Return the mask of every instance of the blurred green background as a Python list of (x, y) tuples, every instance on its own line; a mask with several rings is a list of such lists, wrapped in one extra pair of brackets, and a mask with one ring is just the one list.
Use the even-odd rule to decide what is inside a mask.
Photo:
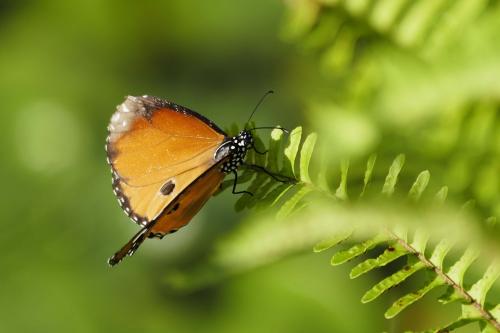
[[(347, 156), (358, 161), (377, 150), (382, 166), (387, 167), (396, 153), (405, 152), (408, 159), (408, 183), (421, 169), (430, 169), (435, 176), (435, 188), (447, 184), (455, 201), (475, 199), (477, 215), (500, 215), (500, 124), (497, 105), (500, 92), (500, 12), (494, 0), (452, 11), (444, 0), (421, 10), (405, 23), (413, 8), (399, 0), (398, 19), (390, 20), (390, 11), (375, 4), (389, 1), (353, 1), (337, 6), (335, 1), (120, 1), (4, 0), (0, 2), (0, 124), (2, 184), (0, 250), (0, 332), (364, 332), (397, 331), (403, 327), (423, 328), (448, 321), (458, 308), (451, 306), (438, 316), (421, 303), (392, 323), (381, 315), (398, 294), (390, 295), (377, 302), (362, 306), (358, 297), (383, 275), (376, 274), (353, 283), (348, 280), (348, 267), (329, 268), (327, 256), (303, 254), (191, 293), (178, 293), (165, 283), (165, 276), (176, 267), (196, 264), (217, 240), (237, 226), (245, 214), (236, 214), (232, 206), (236, 199), (227, 192), (211, 200), (193, 222), (171, 237), (146, 242), (135, 256), (111, 270), (105, 260), (138, 229), (121, 211), (112, 193), (104, 149), (108, 119), (125, 95), (156, 95), (196, 110), (223, 127), (244, 122), (260, 96), (269, 89), (275, 90), (254, 118), (258, 125), (293, 127), (302, 124), (307, 131), (318, 130), (331, 149), (332, 164)], [(353, 183), (362, 182), (362, 169), (352, 168)]]

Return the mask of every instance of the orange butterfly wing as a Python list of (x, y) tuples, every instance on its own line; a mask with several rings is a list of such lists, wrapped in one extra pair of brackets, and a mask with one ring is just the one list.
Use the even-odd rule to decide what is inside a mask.
[(218, 188), (225, 176), (225, 175), (220, 169), (220, 165), (226, 160), (223, 160), (213, 166), (194, 181), (168, 205), (160, 216), (141, 229), (134, 237), (109, 259), (109, 264), (114, 265), (121, 261), (125, 256), (133, 254), (144, 240), (148, 237), (158, 237), (162, 238), (165, 234), (176, 231), (181, 227), (187, 224), (192, 218), (202, 207)]
[(225, 161), (222, 161), (205, 172), (181, 193), (168, 205), (164, 211), (155, 221), (154, 225), (151, 226), (151, 233), (150, 237), (156, 236), (161, 238), (168, 233), (174, 232), (188, 223), (194, 217), (207, 201), (218, 189), (226, 174), (221, 171), (219, 165)]
[(106, 147), (109, 163), (112, 167), (113, 177), (113, 189), (122, 208), (137, 223), (144, 225), (158, 217), (170, 203), (194, 181), (219, 161), (215, 157), (216, 150), (226, 138), (225, 133), (209, 120), (191, 110), (158, 98), (146, 96), (140, 97), (128, 96), (113, 115), (111, 119)]

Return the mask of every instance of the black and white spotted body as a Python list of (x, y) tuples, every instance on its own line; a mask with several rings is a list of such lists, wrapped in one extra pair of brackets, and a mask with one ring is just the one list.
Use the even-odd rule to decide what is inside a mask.
[(254, 143), (252, 134), (246, 130), (242, 130), (239, 134), (235, 136), (230, 138), (226, 141), (219, 147), (215, 153), (215, 159), (218, 161), (225, 157), (229, 156), (228, 160), (222, 164), (221, 171), (227, 174), (235, 172), (245, 159), (246, 153), (253, 145)]

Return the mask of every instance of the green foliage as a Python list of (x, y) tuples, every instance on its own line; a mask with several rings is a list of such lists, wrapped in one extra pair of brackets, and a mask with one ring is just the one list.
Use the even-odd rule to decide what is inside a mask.
[[(468, 291), (480, 279), (473, 293), (478, 300), (496, 275), (494, 266), (488, 270), (492, 257), (498, 257), (500, 204), (500, 13), (498, 0), (350, 0), (218, 1), (216, 7), (212, 2), (176, 1), (2, 1), (0, 13), (2, 112), (0, 116), (2, 143), (2, 190), (6, 194), (2, 205), (1, 307), (3, 332), (125, 331), (129, 330), (189, 332), (253, 332), (272, 327), (273, 331), (388, 332), (413, 328), (408, 321), (426, 323), (429, 311), (437, 321), (445, 309), (459, 308), (464, 297), (448, 284), (432, 289), (438, 275), (424, 268), (368, 306), (360, 304), (359, 298), (380, 281), (399, 270), (411, 256), (400, 243), (390, 239), (369, 250), (382, 225), (420, 249), (425, 242), (427, 259), (441, 239), (455, 240), (457, 230), (465, 233), (445, 257), (443, 267), (451, 279)], [(110, 114), (125, 95), (153, 94), (194, 109), (221, 126), (232, 120), (242, 124), (262, 91), (270, 87), (278, 91), (255, 116), (260, 125), (282, 124), (287, 127), (308, 124), (299, 135), (293, 163), (282, 154), (290, 136), (276, 130), (268, 156), (248, 152), (248, 162), (266, 164), (270, 172), (283, 174), (299, 182), (279, 183), (262, 174), (254, 186), (258, 200), (247, 196), (239, 203), (242, 214), (232, 212), (227, 203), (240, 198), (227, 193), (208, 202), (190, 225), (160, 241), (149, 239), (135, 256), (111, 272), (103, 261), (137, 229), (127, 222), (112, 193), (102, 147)], [(175, 281), (187, 287), (199, 287), (228, 275), (246, 271), (313, 248), (318, 254), (303, 255), (221, 284), (214, 289), (188, 295), (172, 295), (158, 280), (177, 266), (208, 269), (192, 271)], [(393, 322), (375, 316), (388, 298), (428, 292), (430, 306), (408, 307)], [(318, 132), (307, 174), (310, 180), (305, 196), (282, 212), (286, 219), (276, 219), (276, 214), (302, 187), (301, 143), (310, 131)], [(406, 160), (390, 197), (380, 194), (391, 162), (402, 151)], [(354, 247), (368, 250), (350, 263), (330, 268), (328, 256)], [(498, 282), (491, 287), (483, 306), (497, 319), (500, 315)], [(475, 321), (474, 307), (465, 303), (462, 319), (448, 326), (449, 330)], [(253, 169), (240, 172), (237, 189), (242, 191), (258, 177)], [(275, 36), (284, 7), (290, 14), (284, 28), (285, 44)], [(470, 217), (466, 217), (452, 204), (469, 200)], [(438, 300), (448, 306), (433, 307), (434, 297), (442, 289), (447, 292)], [(364, 277), (346, 284), (347, 268), (352, 268), (351, 277)], [(475, 217), (492, 215), (485, 223)], [(483, 331), (495, 332), (482, 321)], [(26, 321), (27, 304), (33, 310)], [(429, 272), (429, 281), (420, 281)]]
[[(401, 154), (393, 161), (381, 190), (382, 196), (392, 197), (402, 185), (413, 182), (406, 200), (420, 209), (428, 203), (425, 192), (430, 182), (430, 171), (419, 171), (432, 165), (434, 177), (448, 183), (434, 195), (433, 206), (444, 205), (449, 192), (455, 199), (475, 196), (461, 211), (471, 211), (472, 202), (484, 215), (500, 213), (500, 132), (498, 92), (500, 68), (498, 34), (500, 30), (500, 5), (498, 1), (429, 1), (383, 0), (363, 1), (297, 0), (287, 2), (288, 20), (282, 34), (314, 61), (312, 67), (322, 74), (314, 77), (318, 83), (310, 100), (310, 118), (320, 136), (331, 149), (329, 154), (341, 159), (348, 156), (355, 160), (378, 148), (380, 156), (369, 158), (364, 176), (359, 172), (350, 177), (351, 183), (362, 184), (361, 197), (365, 197), (374, 175), (375, 161), (385, 163), (403, 148), (409, 160), (414, 161), (405, 173), (401, 173), (406, 158)], [(331, 263), (336, 265), (366, 254), (377, 245), (385, 245), (384, 253), (358, 263), (349, 274), (353, 278), (404, 257), (407, 262), (403, 267), (376, 284), (362, 298), (363, 302), (372, 301), (383, 293), (421, 271), (425, 271), (427, 279), (421, 288), (400, 298), (385, 313), (386, 318), (392, 318), (435, 288), (447, 285), (447, 291), (439, 300), (442, 304), (457, 300), (464, 304), (460, 318), (438, 331), (449, 331), (478, 320), (482, 332), (500, 330), (498, 306), (485, 305), (484, 298), (492, 283), (498, 276), (496, 265), (489, 266), (482, 278), (471, 287), (464, 283), (464, 276), (479, 255), (479, 250), (463, 243), (453, 244), (453, 231), (462, 227), (449, 225), (449, 235), (437, 239), (427, 225), (408, 229), (400, 234), (394, 232), (391, 226), (334, 254)], [(337, 198), (347, 201), (352, 195), (346, 185), (347, 163), (343, 161)], [(314, 250), (323, 250), (348, 239), (342, 234), (317, 244)], [(489, 217), (482, 227), (494, 230), (497, 217)], [(490, 251), (481, 243), (482, 256)], [(456, 259), (456, 253), (447, 254), (452, 248), (462, 256)], [(444, 258), (453, 264), (443, 265)]]
[[(500, 49), (498, 39), (500, 28), (500, 3), (496, 1), (477, 0), (441, 1), (372, 0), (368, 1), (295, 0), (286, 2), (288, 11), (283, 35), (312, 60), (310, 72), (319, 71), (310, 79), (316, 84), (307, 97), (308, 116), (323, 139), (331, 145), (334, 156), (365, 156), (373, 150), (379, 150), (379, 160), (385, 162), (399, 152), (402, 145), (407, 156), (422, 163), (424, 167), (433, 166), (433, 172), (449, 184), (450, 193), (473, 195), (479, 207), (485, 212), (500, 214), (500, 152), (498, 88), (500, 84)], [(416, 178), (414, 172), (408, 171), (405, 176), (407, 181)], [(383, 145), (377, 149), (380, 137), (384, 138)], [(357, 137), (348, 134), (356, 131)]]
[[(437, 1), (419, 1), (411, 3), (404, 0), (389, 1), (385, 0), (373, 1), (335, 1), (325, 0), (315, 1), (300, 0), (289, 3), (289, 23), (284, 32), (286, 37), (294, 39), (303, 39), (306, 48), (323, 48), (325, 53), (324, 62), (332, 66), (340, 67), (348, 65), (355, 61), (356, 51), (366, 42), (376, 43), (387, 42), (399, 48), (416, 50), (421, 57), (429, 57), (440, 51), (463, 31), (463, 27), (468, 25), (482, 17), (487, 10), (488, 2), (484, 0), (471, 2), (466, 0), (453, 2)], [(447, 15), (441, 15), (446, 11)]]
[[(258, 259), (259, 255), (254, 252), (252, 258), (253, 266), (269, 261), (269, 251), (284, 246), (280, 250), (282, 254), (294, 249), (299, 249), (312, 240), (325, 238), (314, 245), (314, 252), (322, 252), (349, 240), (354, 241), (351, 246), (332, 255), (331, 264), (335, 266), (365, 256), (374, 248), (386, 247), (378, 256), (364, 259), (351, 270), (350, 277), (354, 279), (375, 269), (383, 267), (403, 257), (406, 262), (367, 291), (361, 298), (362, 303), (371, 302), (417, 273), (424, 270), (427, 277), (419, 289), (404, 295), (394, 302), (385, 313), (385, 318), (392, 318), (436, 288), (447, 285), (446, 293), (438, 299), (443, 304), (456, 301), (463, 303), (461, 317), (437, 331), (451, 330), (472, 322), (479, 322), (483, 330), (499, 329), (498, 306), (486, 305), (485, 300), (488, 292), (500, 274), (500, 266), (494, 263), (487, 269), (482, 278), (469, 288), (464, 282), (464, 276), (479, 255), (478, 251), (462, 243), (457, 246), (452, 234), (444, 236), (436, 243), (431, 231), (422, 225), (417, 228), (412, 224), (399, 226), (386, 224), (379, 225), (373, 230), (374, 235), (358, 241), (354, 236), (359, 229), (354, 223), (335, 228), (322, 221), (303, 222), (301, 212), (305, 209), (309, 215), (313, 211), (306, 209), (320, 196), (335, 206), (350, 199), (347, 193), (347, 177), (349, 166), (347, 161), (341, 161), (340, 185), (333, 194), (316, 184), (316, 180), (310, 176), (310, 169), (314, 167), (313, 151), (317, 138), (316, 134), (310, 134), (301, 142), (302, 128), (292, 131), (285, 145), (284, 137), (275, 130), (271, 133), (267, 158), (256, 160), (257, 166), (276, 171), (274, 176), (283, 178), (283, 182), (272, 179), (264, 173), (257, 173), (247, 189), (255, 195), (241, 197), (236, 204), (237, 209), (253, 207), (255, 202), (261, 202), (260, 208), (274, 208), (276, 221), (286, 221), (298, 215), (301, 222), (293, 223), (289, 221), (276, 224), (278, 228), (273, 230), (272, 223), (268, 222), (267, 237), (273, 240), (271, 245), (261, 244), (257, 238), (263, 234), (248, 230), (244, 239), (237, 235), (224, 246), (224, 252), (233, 252), (229, 262), (227, 253), (218, 264), (238, 261), (240, 265), (247, 260), (241, 255), (242, 248), (250, 249), (244, 244), (258, 243), (265, 258)], [(392, 197), (397, 192), (398, 180), (405, 163), (405, 156), (401, 154), (396, 157), (390, 166), (378, 198), (396, 202)], [(421, 200), (429, 184), (430, 172), (426, 170), (418, 174), (407, 194), (409, 206), (416, 206)], [(363, 188), (358, 197), (366, 197), (365, 190), (371, 183), (376, 158), (373, 154), (368, 160), (364, 174)], [(315, 224), (321, 232), (299, 234), (300, 224)], [(434, 204), (445, 205), (447, 188), (443, 187), (435, 195)], [(444, 260), (453, 247), (457, 251), (463, 251), (460, 258), (450, 257), (451, 264), (444, 265)], [(296, 238), (295, 245), (291, 245), (291, 235)], [(452, 221), (446, 228), (454, 228)], [(323, 236), (328, 234), (332, 234), (327, 239)]]

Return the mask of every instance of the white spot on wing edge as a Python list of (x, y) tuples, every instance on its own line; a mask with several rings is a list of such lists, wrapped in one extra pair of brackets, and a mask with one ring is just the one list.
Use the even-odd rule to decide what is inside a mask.
[(133, 121), (138, 115), (139, 111), (145, 110), (141, 100), (136, 97), (132, 96), (127, 96), (124, 102), (117, 106), (117, 110), (113, 113), (108, 127), (109, 135), (108, 137), (110, 142), (115, 142), (120, 136), (124, 132), (128, 131), (133, 123)]

